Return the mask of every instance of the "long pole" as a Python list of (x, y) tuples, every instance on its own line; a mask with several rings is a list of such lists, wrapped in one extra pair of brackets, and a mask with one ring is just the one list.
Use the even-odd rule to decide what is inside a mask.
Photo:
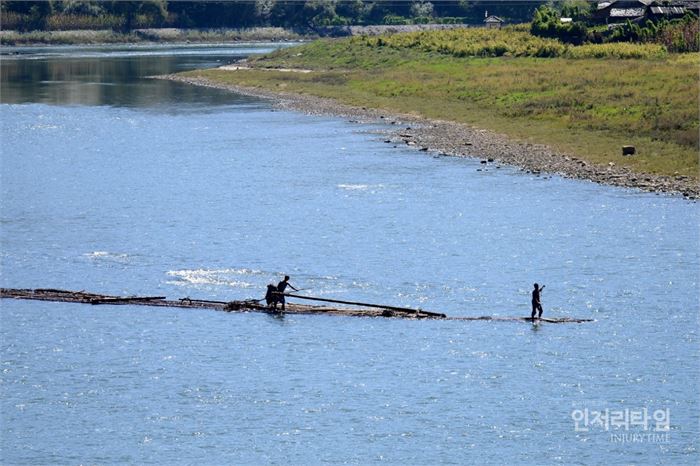
[(298, 295), (290, 293), (284, 293), (285, 296), (309, 300), (343, 304), (354, 305), (377, 308), (400, 311), (403, 312), (417, 313), (438, 317), (446, 317), (445, 314), (431, 312), (418, 309), (374, 304), (361, 302), (357, 302), (333, 299), (325, 298), (321, 298)]

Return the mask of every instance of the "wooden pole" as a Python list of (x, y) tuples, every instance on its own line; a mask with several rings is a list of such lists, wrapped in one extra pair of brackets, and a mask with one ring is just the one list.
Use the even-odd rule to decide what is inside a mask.
[(375, 304), (332, 299), (326, 298), (321, 298), (298, 295), (290, 293), (283, 293), (284, 296), (292, 297), (296, 298), (309, 300), (352, 305), (385, 309), (418, 314), (418, 313), (436, 317), (446, 317), (445, 314), (431, 312), (418, 309)]
[(94, 298), (90, 300), (91, 304), (100, 304), (121, 303), (125, 303), (143, 301), (161, 301), (167, 298), (163, 296), (153, 296), (151, 297), (106, 297)]

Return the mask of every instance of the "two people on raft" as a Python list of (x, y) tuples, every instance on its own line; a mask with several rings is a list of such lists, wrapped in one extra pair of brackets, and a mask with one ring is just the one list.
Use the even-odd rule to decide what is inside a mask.
[[(285, 312), (285, 297), (284, 293), (287, 287), (291, 288), (295, 291), (300, 291), (289, 283), (290, 277), (285, 275), (284, 279), (277, 284), (277, 286), (270, 284), (267, 287), (267, 292), (265, 298), (268, 307), (277, 311), (277, 304), (281, 303), (281, 311)], [(532, 303), (532, 308), (531, 319), (533, 320), (541, 318), (543, 311), (540, 294), (545, 287), (545, 285), (539, 287), (538, 283), (534, 283), (533, 287), (531, 305)]]
[(268, 307), (274, 310), (277, 310), (277, 304), (281, 303), (281, 311), (285, 312), (285, 296), (284, 294), (287, 286), (295, 291), (300, 291), (289, 283), (290, 277), (285, 274), (284, 280), (280, 281), (277, 285), (268, 284), (265, 299)]

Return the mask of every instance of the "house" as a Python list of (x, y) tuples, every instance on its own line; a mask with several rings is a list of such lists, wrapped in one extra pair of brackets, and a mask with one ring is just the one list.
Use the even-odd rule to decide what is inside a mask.
[(662, 17), (671, 19), (684, 16), (688, 10), (687, 6), (682, 0), (678, 0), (673, 3), (666, 1), (661, 2), (654, 0), (608, 0), (598, 3), (595, 11), (593, 17), (596, 22), (608, 24), (616, 24), (623, 23), (627, 21), (638, 21), (644, 18), (660, 18)]
[(647, 13), (647, 9), (653, 2), (653, 0), (613, 0), (598, 3), (597, 8), (593, 16), (599, 22), (608, 24), (611, 23), (623, 23), (629, 20), (633, 20), (644, 17)]
[(490, 29), (493, 28), (497, 28), (495, 29), (501, 28), (501, 27), (504, 22), (502, 18), (492, 15), (486, 17), (484, 21), (485, 27)]

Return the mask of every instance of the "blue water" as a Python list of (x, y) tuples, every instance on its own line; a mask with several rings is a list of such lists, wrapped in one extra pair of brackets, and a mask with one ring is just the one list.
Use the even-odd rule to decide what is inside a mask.
[[(22, 288), (53, 287), (107, 293), (222, 299), (261, 298), (266, 284), (290, 274), (294, 285), (313, 295), (425, 308), (455, 316), (528, 315), (532, 282), (543, 283), (545, 316), (594, 318), (593, 323), (537, 326), (512, 322), (426, 321), (248, 314), (122, 306), (101, 306), (1, 300), (1, 459), (4, 464), (156, 463), (167, 464), (355, 463), (359, 464), (580, 463), (696, 464), (700, 461), (699, 370), (699, 205), (685, 200), (552, 177), (535, 177), (507, 167), (482, 171), (478, 160), (439, 157), (383, 143), (377, 126), (274, 110), (266, 101), (146, 78), (154, 73), (227, 63), (254, 50), (200, 49), (61, 49), (56, 55), (39, 48), (3, 60), (1, 117), (1, 286)], [(617, 427), (592, 423), (596, 411), (648, 413), (647, 423)], [(667, 412), (670, 431), (658, 430), (654, 416)], [(584, 412), (592, 417), (584, 424), (573, 419)]]

